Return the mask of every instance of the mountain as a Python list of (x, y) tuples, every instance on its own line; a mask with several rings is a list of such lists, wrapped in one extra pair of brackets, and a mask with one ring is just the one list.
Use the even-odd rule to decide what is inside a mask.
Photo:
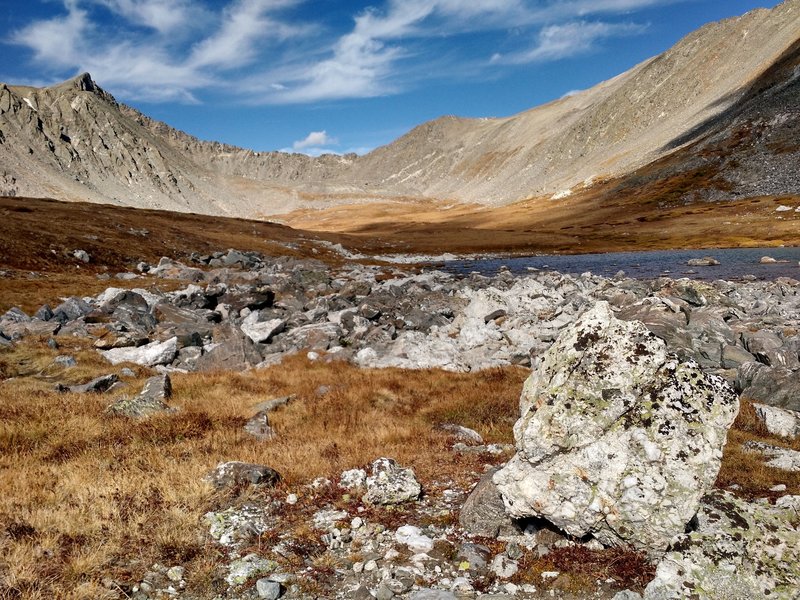
[(686, 37), (670, 50), (588, 90), (508, 118), (498, 119), (441, 118), (421, 125), (399, 139), (362, 157), (326, 155), (318, 158), (276, 152), (262, 153), (196, 139), (118, 102), (85, 74), (59, 85), (41, 89), (0, 84), (0, 194), (37, 196), (214, 214), (257, 217), (287, 213), (296, 209), (392, 200), (432, 199), (500, 206), (531, 198), (562, 198), (589, 190), (639, 193), (644, 188), (676, 198), (713, 199), (728, 196), (798, 193), (798, 101), (800, 0), (788, 0), (774, 8), (707, 25)]

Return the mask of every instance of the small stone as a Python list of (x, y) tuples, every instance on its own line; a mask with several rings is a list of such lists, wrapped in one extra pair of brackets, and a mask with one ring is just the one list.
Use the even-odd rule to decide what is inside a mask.
[(395, 595), (393, 591), (385, 584), (381, 584), (378, 588), (376, 592), (376, 600), (391, 600)]
[(360, 517), (354, 517), (351, 522), (351, 529), (356, 530), (362, 527), (364, 523), (363, 519)]
[(181, 581), (184, 577), (184, 567), (180, 566), (174, 566), (167, 570), (166, 575), (169, 580), (177, 583)]
[(369, 572), (373, 571), (377, 569), (377, 562), (374, 560), (368, 560), (364, 565), (364, 570), (365, 572)]
[(346, 489), (364, 488), (366, 486), (367, 476), (366, 472), (362, 469), (352, 469), (341, 473), (339, 486)]
[(273, 486), (279, 482), (281, 478), (280, 474), (273, 469), (267, 466), (241, 462), (239, 461), (232, 461), (224, 463), (220, 463), (208, 478), (215, 487), (220, 488), (247, 484)]
[(294, 505), (297, 504), (298, 500), (298, 496), (296, 494), (292, 493), (288, 495), (286, 499), (286, 503), (290, 505)]
[(363, 572), (365, 564), (362, 562), (358, 561), (353, 564), (352, 569), (354, 573), (359, 574)]
[(399, 527), (395, 534), (395, 540), (399, 543), (406, 545), (413, 553), (427, 553), (434, 549), (434, 543), (431, 538), (423, 534), (420, 528), (409, 525)]
[(64, 368), (69, 368), (73, 367), (77, 365), (77, 363), (74, 357), (70, 356), (63, 355), (55, 356), (53, 363)]
[(784, 492), (787, 490), (787, 486), (784, 484), (779, 484), (770, 488), (770, 491), (775, 492)]
[(262, 578), (256, 581), (256, 589), (259, 597), (268, 600), (276, 600), (280, 597), (282, 592), (280, 583), (271, 580), (266, 578)]
[(400, 467), (394, 460), (387, 458), (379, 458), (371, 464), (372, 475), (366, 479), (367, 492), (364, 496), (364, 501), (372, 504), (391, 505), (416, 500), (421, 492), (421, 488), (412, 469)]
[(88, 263), (90, 260), (90, 256), (85, 250), (79, 249), (75, 249), (72, 256), (84, 263)]

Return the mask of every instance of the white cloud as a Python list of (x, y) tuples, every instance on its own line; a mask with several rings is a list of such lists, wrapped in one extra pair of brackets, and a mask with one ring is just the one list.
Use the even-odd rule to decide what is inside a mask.
[(82, 56), (81, 43), (91, 28), (87, 13), (79, 8), (77, 0), (65, 0), (64, 4), (68, 15), (45, 20), (37, 21), (18, 31), (11, 34), (10, 41), (16, 44), (28, 46), (33, 52), (36, 61), (59, 67), (71, 67), (81, 60)]
[(188, 61), (193, 67), (204, 67), (211, 66), (225, 68), (237, 67), (251, 62), (258, 54), (260, 44), (273, 40), (285, 40), (303, 33), (307, 28), (291, 25), (269, 17), (270, 13), (277, 8), (282, 8), (296, 2), (276, 0), (239, 0), (224, 9), (222, 23), (220, 27), (215, 33), (196, 44)]
[(557, 25), (550, 25), (542, 28), (537, 37), (536, 44), (530, 49), (506, 55), (495, 54), (492, 58), (492, 62), (506, 64), (524, 64), (537, 62), (552, 61), (583, 54), (590, 51), (594, 48), (597, 41), (607, 38), (628, 35), (642, 34), (648, 26), (638, 24), (628, 23), (613, 24), (602, 22), (589, 22), (581, 21)]
[(131, 22), (148, 27), (163, 33), (169, 33), (181, 29), (193, 26), (192, 21), (202, 9), (186, 0), (172, 0), (168, 2), (161, 0), (95, 0), (95, 1), (127, 19)]
[(293, 144), (293, 150), (297, 151), (301, 151), (316, 147), (319, 147), (338, 144), (338, 140), (328, 135), (324, 129), (323, 131), (319, 131), (311, 132), (302, 140), (295, 141)]
[[(588, 21), (592, 15), (619, 15), (656, 5), (689, 0), (376, 0), (377, 6), (353, 15), (352, 27), (343, 32), (334, 30), (322, 15), (310, 22), (303, 22), (291, 10), (301, 5), (313, 6), (312, 0), (227, 0), (204, 4), (195, 0), (62, 0), (64, 15), (36, 21), (10, 35), (10, 42), (30, 48), (33, 59), (55, 78), (88, 70), (100, 84), (124, 99), (197, 101), (211, 90), (223, 90), (231, 99), (253, 104), (276, 103), (303, 103), (379, 96), (401, 92), (430, 78), (480, 76), (488, 65), (474, 59), (464, 62), (457, 49), (468, 42), (465, 34), (490, 32), (507, 39), (511, 30), (534, 38), (535, 46), (496, 55), (493, 63), (510, 65), (556, 60), (593, 50), (602, 39), (641, 32), (639, 24)], [(446, 54), (431, 49), (443, 38), (461, 36)], [(118, 17), (109, 25), (108, 10)]]

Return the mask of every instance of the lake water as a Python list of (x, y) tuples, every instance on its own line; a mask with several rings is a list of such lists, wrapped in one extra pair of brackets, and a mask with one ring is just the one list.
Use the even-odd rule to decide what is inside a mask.
[[(559, 271), (563, 273), (578, 274), (589, 271), (598, 275), (612, 277), (621, 270), (628, 276), (643, 279), (655, 278), (664, 275), (674, 278), (683, 277), (706, 280), (724, 279), (736, 281), (751, 275), (759, 279), (775, 279), (779, 277), (791, 277), (800, 280), (800, 247), (786, 248), (756, 248), (701, 250), (679, 250), (573, 255), (556, 255), (447, 261), (431, 265), (448, 272), (466, 274), (476, 271), (486, 275), (496, 274), (502, 267), (507, 267), (513, 273), (522, 274), (534, 269)], [(686, 265), (689, 259), (710, 256), (720, 261), (721, 265), (704, 267)], [(772, 264), (760, 264), (760, 258), (769, 256), (783, 262)]]

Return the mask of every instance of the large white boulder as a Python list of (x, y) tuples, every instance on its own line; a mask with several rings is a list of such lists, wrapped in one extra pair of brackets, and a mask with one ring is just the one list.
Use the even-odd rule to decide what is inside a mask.
[(115, 348), (105, 351), (100, 351), (104, 358), (115, 365), (120, 363), (129, 362), (145, 366), (165, 365), (171, 363), (176, 357), (178, 350), (177, 337), (173, 337), (163, 342), (155, 341), (139, 347), (133, 347)]
[(561, 334), (525, 383), (520, 401), (521, 416), (514, 428), (518, 453), (493, 478), (512, 517), (543, 517), (571, 535), (581, 537), (590, 534), (606, 545), (628, 544), (656, 555), (666, 549), (671, 538), (682, 532), (697, 511), (700, 498), (710, 489), (716, 477), (728, 431), (739, 409), (738, 396), (722, 378), (704, 374), (694, 362), (681, 363), (667, 354), (666, 345), (641, 323), (616, 320), (607, 303), (601, 301)]

